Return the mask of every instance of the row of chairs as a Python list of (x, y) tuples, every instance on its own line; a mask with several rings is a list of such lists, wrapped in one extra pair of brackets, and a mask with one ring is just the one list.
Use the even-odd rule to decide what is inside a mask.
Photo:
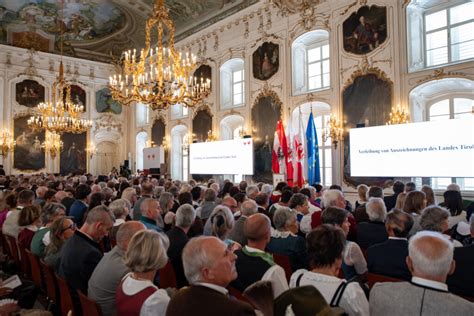
[[(53, 269), (29, 250), (19, 247), (15, 238), (11, 236), (5, 235), (0, 232), (0, 244), (4, 252), (14, 263), (19, 269), (21, 276), (30, 280), (42, 291), (46, 298), (47, 304), (46, 309), (57, 312), (62, 315), (73, 315), (73, 305), (70, 290), (66, 280), (55, 273)], [(100, 308), (96, 302), (90, 299), (78, 290), (78, 294), (81, 304), (83, 315), (100, 316), (101, 312)]]

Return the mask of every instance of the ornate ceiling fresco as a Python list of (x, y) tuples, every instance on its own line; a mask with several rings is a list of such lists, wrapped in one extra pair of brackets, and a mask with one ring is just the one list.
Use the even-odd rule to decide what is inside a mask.
[[(61, 9), (61, 1), (51, 0), (0, 0), (0, 43), (26, 48), (33, 48), (40, 51), (59, 52), (59, 41), (62, 28), (64, 36), (64, 53), (76, 57), (109, 62), (112, 56), (119, 56), (122, 51), (131, 48), (137, 48), (144, 44), (144, 33), (146, 19), (151, 14), (154, 0), (138, 0), (134, 1), (118, 0), (64, 0), (64, 10)], [(177, 41), (198, 31), (259, 1), (260, 0), (165, 0), (166, 5), (175, 24)]]

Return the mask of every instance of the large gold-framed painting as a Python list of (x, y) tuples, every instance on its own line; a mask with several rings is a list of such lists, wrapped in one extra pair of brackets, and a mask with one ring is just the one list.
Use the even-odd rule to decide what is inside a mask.
[(34, 80), (27, 79), (20, 82), (16, 83), (15, 88), (15, 99), (18, 104), (25, 106), (30, 108), (35, 107), (40, 103), (45, 101), (45, 88), (41, 84)]
[(23, 171), (37, 171), (45, 168), (45, 154), (41, 147), (45, 139), (45, 131), (32, 131), (27, 124), (28, 116), (22, 116), (24, 117), (19, 117), (14, 120), (14, 136), (16, 143), (13, 160), (13, 168)]
[(86, 172), (87, 168), (87, 155), (86, 151), (87, 145), (87, 132), (78, 134), (70, 133), (64, 133), (61, 138), (63, 142), (63, 146), (62, 150), (60, 154), (60, 171), (61, 175), (67, 175), (73, 173), (78, 174), (82, 174)]

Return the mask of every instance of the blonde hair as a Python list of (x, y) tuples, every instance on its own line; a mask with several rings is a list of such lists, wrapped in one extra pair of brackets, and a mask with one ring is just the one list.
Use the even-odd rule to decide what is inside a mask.
[(404, 209), (405, 202), (407, 194), (407, 193), (402, 192), (397, 196), (396, 203), (396, 204), (394, 208), (402, 210)]
[(167, 254), (167, 250), (169, 243), (164, 240), (165, 236), (155, 231), (149, 230), (145, 230), (136, 233), (131, 239), (127, 250), (125, 254), (124, 263), (133, 272), (147, 272), (160, 269), (165, 266), (168, 260)]

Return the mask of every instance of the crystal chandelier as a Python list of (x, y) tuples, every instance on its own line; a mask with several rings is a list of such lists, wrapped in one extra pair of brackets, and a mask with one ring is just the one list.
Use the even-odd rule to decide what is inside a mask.
[(80, 116), (84, 111), (84, 106), (75, 104), (71, 100), (71, 87), (64, 77), (63, 64), (61, 60), (59, 71), (59, 76), (53, 84), (52, 95), (52, 102), (43, 102), (37, 105), (37, 111), (40, 113), (30, 117), (27, 122), (30, 127), (35, 130), (42, 130), (42, 129), (59, 134), (66, 132), (75, 133), (81, 133), (86, 131), (92, 127), (92, 120), (81, 119)]
[[(148, 20), (146, 26), (146, 37), (145, 48), (137, 55), (136, 49), (127, 51), (122, 54), (121, 73), (109, 78), (109, 87), (113, 98), (124, 105), (129, 105), (134, 102), (146, 104), (153, 110), (163, 110), (174, 104), (180, 104), (191, 108), (204, 100), (210, 93), (210, 79), (196, 78), (190, 74), (196, 65), (196, 58), (193, 54), (177, 52), (174, 46), (174, 25), (164, 5), (164, 0), (156, 0), (152, 16)], [(157, 30), (157, 47), (151, 47), (151, 31), (154, 26)], [(168, 47), (164, 46), (163, 39), (165, 27), (168, 32)]]
[(51, 157), (54, 159), (61, 150), (63, 147), (63, 142), (61, 141), (60, 134), (54, 133), (55, 132), (51, 132), (46, 135), (46, 140), (42, 143), (41, 147), (46, 151), (44, 152), (49, 152)]
[(332, 140), (332, 142), (335, 150), (337, 148), (337, 144), (342, 140), (343, 130), (342, 124), (339, 120), (335, 115), (331, 115), (330, 118), (326, 124), (326, 126), (324, 130), (323, 131), (322, 138), (325, 143), (330, 137)]
[[(52, 90), (52, 98), (51, 102), (43, 102), (37, 105), (37, 111), (40, 113), (30, 117), (27, 122), (28, 126), (34, 130), (46, 130), (56, 134), (60, 134), (65, 132), (74, 133), (81, 133), (86, 131), (92, 127), (92, 121), (79, 118), (85, 109), (83, 105), (78, 105), (73, 103), (71, 97), (71, 87), (64, 77), (64, 68), (62, 59), (63, 55), (63, 23), (60, 23), (60, 58), (59, 75), (53, 83)], [(62, 0), (61, 21), (64, 21), (64, 3)]]
[(16, 142), (14, 139), (12, 134), (7, 130), (2, 130), (2, 131), (0, 135), (0, 146), (1, 150), (0, 155), (1, 155), (5, 158), (8, 154), (8, 152), (13, 151), (14, 148), (16, 144)]
[(409, 122), (409, 115), (405, 108), (402, 109), (399, 104), (396, 108), (392, 108), (389, 118), (389, 119), (386, 124), (386, 125), (390, 125), (405, 124)]

